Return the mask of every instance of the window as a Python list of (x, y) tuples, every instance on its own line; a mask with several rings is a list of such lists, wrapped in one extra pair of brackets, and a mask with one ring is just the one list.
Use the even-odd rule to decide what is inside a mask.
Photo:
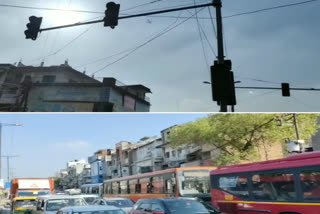
[(119, 191), (119, 186), (118, 182), (112, 182), (112, 194), (119, 194), (118, 189)]
[(156, 211), (160, 212), (158, 211), (163, 212), (164, 212), (163, 208), (161, 207), (162, 206), (156, 203), (153, 203), (151, 206), (151, 211), (154, 212), (158, 212)]
[(170, 158), (170, 152), (166, 152), (166, 158)]
[(120, 182), (120, 186), (121, 192), (119, 193), (123, 194), (127, 194), (127, 181), (122, 181)]
[(313, 201), (320, 201), (320, 170), (308, 170), (306, 171), (302, 171), (300, 174), (300, 179), (302, 192), (304, 200)]
[(182, 149), (178, 149), (178, 157), (180, 157), (182, 153)]
[(296, 199), (296, 193), (294, 187), (294, 178), (293, 174), (281, 173), (269, 173), (267, 174), (257, 174), (252, 176), (252, 187), (253, 185), (252, 193), (253, 197), (257, 200), (262, 200), (283, 201), (291, 201)]
[(99, 204), (100, 205), (106, 205), (106, 204), (102, 199)]
[(153, 193), (161, 194), (164, 193), (164, 180), (162, 176), (160, 175), (158, 176), (154, 176), (153, 179)]
[(175, 157), (176, 155), (176, 151), (172, 151), (172, 157)]
[(165, 193), (175, 193), (176, 185), (175, 178), (175, 174), (173, 173), (169, 173), (171, 174), (165, 174), (163, 175), (163, 179), (165, 183)]
[(147, 190), (147, 186), (149, 182), (149, 178), (141, 178), (140, 181), (141, 188), (141, 192), (139, 193), (148, 193)]
[(136, 190), (136, 188), (137, 180), (129, 180), (129, 185), (130, 193), (137, 193)]
[(18, 89), (16, 88), (11, 88), (7, 90), (7, 94), (12, 94), (13, 95), (17, 94)]
[(56, 76), (50, 75), (45, 75), (44, 77), (43, 75), (42, 82), (43, 83), (54, 83), (56, 78)]
[(227, 176), (219, 177), (217, 185), (219, 186), (217, 187), (236, 196), (242, 199), (247, 199), (249, 198), (248, 183), (247, 177), (245, 176), (233, 175), (235, 176)]
[(137, 210), (139, 210), (147, 212), (151, 212), (151, 204), (143, 203), (142, 203), (138, 206)]

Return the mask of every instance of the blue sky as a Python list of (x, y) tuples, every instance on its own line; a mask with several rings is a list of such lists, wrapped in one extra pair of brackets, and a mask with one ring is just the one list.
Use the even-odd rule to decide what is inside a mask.
[[(0, 123), (23, 123), (22, 127), (14, 127), (4, 126), (2, 130), (2, 155), (20, 155), (20, 157), (11, 159), (12, 176), (17, 177), (44, 177), (53, 176), (56, 171), (66, 167), (66, 162), (72, 160), (86, 158), (99, 149), (114, 148), (115, 144), (122, 140), (134, 142), (146, 136), (160, 136), (160, 131), (173, 125), (185, 123), (205, 116), (208, 114), (0, 114)], [(2, 175), (6, 177), (6, 159), (2, 158)]]
[[(25, 40), (23, 32), (30, 15), (43, 16), (42, 28), (81, 21), (104, 16), (105, 5), (107, 1), (97, 0), (30, 0), (26, 1), (16, 0), (0, 0), (0, 4), (96, 11), (102, 14), (72, 13), (0, 7), (0, 26), (2, 30), (0, 37), (1, 44), (0, 63), (14, 63), (20, 60), (27, 65), (39, 65), (43, 57), (46, 66), (62, 64), (67, 58), (71, 67), (82, 71), (86, 68), (87, 74), (91, 74), (126, 54), (121, 55), (90, 64), (93, 61), (135, 47), (149, 40), (152, 36), (165, 29), (173, 23), (178, 23), (184, 19), (156, 17), (143, 17), (119, 21), (119, 25), (114, 29), (104, 28), (102, 23), (94, 25), (78, 39), (73, 40), (90, 27), (84, 26), (47, 32), (43, 32), (36, 41)], [(224, 19), (224, 26), (227, 58), (232, 59), (235, 80), (242, 82), (238, 86), (280, 87), (280, 82), (288, 82), (293, 87), (319, 88), (320, 72), (316, 72), (320, 66), (318, 58), (320, 46), (319, 38), (320, 32), (320, 0), (306, 4)], [(195, 19), (191, 19), (142, 47), (128, 57), (98, 72), (95, 77), (114, 77), (127, 84), (143, 84), (151, 89), (151, 111), (162, 112), (216, 112), (220, 109), (212, 100), (210, 86), (201, 82), (210, 80), (209, 67), (215, 58), (206, 40), (204, 41), (205, 57), (202, 50), (198, 26)], [(320, 106), (319, 92), (301, 91), (291, 91), (291, 97), (281, 97), (281, 90), (249, 90), (237, 89), (237, 112), (257, 112), (296, 111), (311, 112), (318, 111)], [(121, 13), (135, 14), (139, 12), (197, 3), (209, 2), (212, 0), (163, 0), (159, 1), (145, 0), (114, 0), (121, 5)], [(305, 0), (223, 0), (223, 15), (227, 16), (239, 13), (303, 1)], [(216, 40), (210, 19), (200, 19), (201, 26), (214, 50), (216, 50)], [(187, 17), (195, 10), (166, 14), (166, 15)], [(199, 17), (210, 17), (207, 8), (199, 12)], [(124, 9), (144, 4), (145, 5), (129, 10)], [(51, 54), (59, 50), (58, 54)], [(252, 79), (264, 80), (263, 82)], [(211, 7), (211, 12), (215, 15)]]

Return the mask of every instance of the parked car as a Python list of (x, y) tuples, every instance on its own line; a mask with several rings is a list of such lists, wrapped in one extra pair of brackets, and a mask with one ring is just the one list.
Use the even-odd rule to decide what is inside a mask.
[(210, 213), (206, 207), (199, 202), (195, 200), (188, 199), (182, 198), (154, 198), (152, 199), (141, 199), (137, 201), (133, 208), (129, 213), (130, 214), (210, 214)]
[(95, 200), (101, 198), (97, 195), (91, 194), (83, 194), (79, 195), (81, 197), (86, 201), (88, 205), (91, 205)]
[(88, 205), (83, 198), (79, 196), (59, 195), (52, 195), (50, 196), (40, 196), (37, 198), (36, 213), (39, 214), (56, 214), (56, 212), (60, 209), (64, 207), (71, 206), (86, 206)]
[(56, 213), (59, 214), (79, 214), (83, 213), (88, 214), (125, 214), (125, 212), (121, 209), (117, 207), (111, 206), (102, 206), (90, 205), (88, 206), (84, 206), (66, 207), (62, 208)]
[(122, 209), (127, 213), (133, 208), (134, 202), (134, 201), (128, 198), (100, 198), (102, 199), (97, 199), (91, 204), (96, 205), (105, 205), (114, 206)]

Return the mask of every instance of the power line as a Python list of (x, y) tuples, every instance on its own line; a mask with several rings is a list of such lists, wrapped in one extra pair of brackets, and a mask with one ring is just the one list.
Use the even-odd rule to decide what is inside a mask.
[[(130, 51), (131, 51), (140, 46), (140, 45), (133, 47), (119, 52), (102, 58), (100, 58), (78, 66), (75, 66), (75, 68), (86, 66), (92, 64), (94, 64), (101, 61), (112, 58), (116, 56), (121, 55)], [(147, 41), (149, 40), (158, 35), (159, 35), (167, 30), (176, 23), (179, 19), (180, 18), (176, 18), (176, 20), (174, 21), (166, 27), (160, 31), (152, 35), (151, 36)], [(144, 43), (142, 43), (143, 45), (146, 41), (141, 41)], [(181, 15), (182, 12), (181, 11), (179, 15)]]
[(315, 2), (320, 0), (309, 0), (307, 1), (306, 1), (294, 3), (281, 5), (267, 8), (255, 10), (254, 11), (250, 11), (236, 14), (227, 16), (222, 17), (224, 18), (230, 18), (232, 17), (245, 15), (257, 13), (266, 11), (271, 10), (282, 8), (294, 6), (310, 3)]
[(129, 8), (124, 8), (126, 9), (121, 10), (121, 12), (124, 11), (132, 10), (133, 9), (144, 6), (150, 5), (158, 2), (162, 1), (164, 0), (156, 0), (146, 3), (134, 6)]
[(102, 68), (98, 70), (93, 73), (94, 74), (118, 62), (127, 57), (137, 50), (151, 42), (156, 39), (172, 30), (189, 20), (192, 17), (205, 8), (201, 8), (200, 10), (188, 18), (172, 27), (169, 29), (156, 36), (139, 46), (134, 49), (127, 54), (115, 61), (108, 64)]
[[(205, 49), (204, 45), (201, 31), (200, 26), (200, 25), (199, 21), (197, 17), (199, 16), (196, 14), (196, 21), (198, 29), (200, 39), (202, 48), (203, 56), (204, 54), (204, 59), (206, 64), (206, 68), (208, 69), (206, 69), (210, 74), (210, 69), (208, 68), (210, 68), (209, 64), (207, 60), (207, 55), (206, 57)], [(194, 0), (194, 5), (196, 5), (196, 0)], [(197, 9), (195, 9), (195, 11), (197, 14)]]

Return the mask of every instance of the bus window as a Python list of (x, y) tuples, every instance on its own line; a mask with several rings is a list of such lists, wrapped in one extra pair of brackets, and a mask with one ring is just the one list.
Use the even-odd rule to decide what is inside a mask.
[(113, 194), (112, 183), (111, 182), (107, 183), (108, 188), (107, 186), (108, 192), (108, 194)]
[(119, 187), (118, 182), (112, 182), (112, 194), (119, 194), (119, 191), (118, 193), (119, 188), (118, 185)]
[(129, 182), (128, 186), (129, 184), (129, 188), (128, 188), (131, 194), (132, 193), (136, 193), (136, 188), (137, 180), (131, 180), (127, 181)]
[(141, 178), (140, 181), (141, 189), (141, 193), (148, 193), (147, 188), (147, 186), (149, 182), (149, 178)]
[(108, 194), (108, 183), (104, 183), (103, 185), (104, 189), (103, 187), (104, 190), (104, 193), (102, 194)]
[(187, 196), (197, 194), (210, 193), (210, 187), (209, 174), (209, 170), (202, 170), (196, 169), (194, 170), (189, 170), (179, 171), (178, 173), (180, 194), (183, 196)]
[(176, 174), (172, 173), (171, 174), (167, 174), (163, 175), (164, 184), (165, 188), (165, 193), (175, 193), (176, 185), (175, 177), (173, 176)]
[(253, 185), (252, 194), (254, 199), (259, 200), (285, 201), (291, 201), (296, 199), (296, 193), (294, 187), (294, 178), (293, 174), (279, 173), (271, 173), (267, 174), (257, 174), (252, 176), (252, 187)]
[(140, 180), (138, 179), (136, 184), (135, 185), (135, 193), (141, 193), (141, 187)]
[(320, 170), (305, 170), (307, 171), (302, 171), (300, 174), (300, 179), (302, 191), (303, 196), (304, 200), (311, 201), (320, 201)]
[(222, 190), (230, 193), (242, 199), (249, 199), (248, 180), (246, 176), (231, 175), (227, 175), (229, 176), (225, 176), (219, 177), (218, 181), (216, 185), (218, 185), (218, 188)]
[(163, 177), (161, 176), (154, 176), (153, 179), (154, 192), (152, 193), (164, 193), (164, 184)]
[(127, 194), (127, 181), (121, 181), (120, 184), (120, 193), (123, 194)]
[(153, 193), (154, 189), (153, 182), (153, 177), (151, 177), (150, 176), (149, 181), (147, 185), (147, 193)]

